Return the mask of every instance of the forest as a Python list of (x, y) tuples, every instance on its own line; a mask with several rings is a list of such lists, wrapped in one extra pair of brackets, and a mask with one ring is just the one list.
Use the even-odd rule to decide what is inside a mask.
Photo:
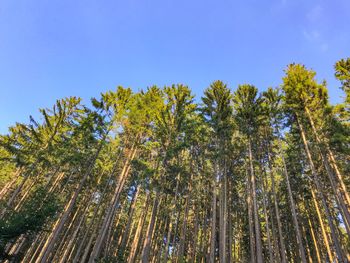
[(17, 123), (9, 128), (8, 133), (0, 136), (0, 262), (129, 262), (192, 262), (283, 262), (350, 262), (350, 120), (350, 58), (335, 61), (334, 75), (342, 91), (343, 101), (333, 106), (329, 101), (327, 83), (316, 79), (316, 72), (301, 64), (291, 64), (286, 67), (279, 86), (259, 89), (247, 83), (231, 88), (221, 81), (214, 81), (204, 91), (201, 98), (196, 98), (188, 86), (180, 84), (162, 87), (153, 86), (137, 91), (119, 86), (116, 90), (103, 93), (86, 105), (78, 96), (60, 99), (50, 108), (40, 109), (40, 118), (29, 117), (28, 123)]

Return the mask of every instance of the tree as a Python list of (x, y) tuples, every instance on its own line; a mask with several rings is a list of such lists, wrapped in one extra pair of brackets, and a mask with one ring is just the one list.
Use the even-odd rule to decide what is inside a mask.
[[(257, 96), (259, 91), (254, 86), (245, 84), (247, 85), (240, 85), (236, 91), (234, 95), (233, 102), (234, 100), (235, 117), (240, 131), (246, 136), (247, 140), (247, 152), (249, 164), (249, 168), (250, 178), (248, 181), (250, 194), (252, 198), (253, 206), (254, 222), (256, 253), (256, 261), (259, 263), (263, 262), (262, 248), (260, 226), (258, 209), (258, 202), (256, 194), (257, 190), (256, 181), (255, 171), (254, 170), (252, 146), (254, 138), (257, 132), (258, 127), (260, 122), (261, 108), (261, 98)], [(254, 257), (254, 252), (251, 251), (251, 257)]]
[(212, 153), (212, 164), (214, 172), (212, 181), (213, 187), (212, 221), (211, 240), (210, 261), (214, 263), (215, 259), (216, 219), (216, 206), (217, 194), (219, 197), (219, 252), (220, 262), (226, 262), (227, 246), (227, 166), (230, 140), (232, 136), (232, 116), (231, 95), (230, 91), (224, 83), (220, 81), (214, 81), (204, 93), (202, 100), (204, 104), (203, 110), (203, 114), (211, 130), (211, 135), (213, 139), (210, 143), (210, 149)]

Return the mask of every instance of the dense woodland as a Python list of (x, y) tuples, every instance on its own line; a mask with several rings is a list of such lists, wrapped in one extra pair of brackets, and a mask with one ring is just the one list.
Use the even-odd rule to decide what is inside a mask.
[(91, 106), (84, 105), (79, 97), (71, 97), (59, 100), (52, 108), (40, 110), (41, 118), (36, 120), (31, 116), (28, 123), (17, 123), (9, 129), (9, 134), (0, 136), (0, 257), (3, 262), (236, 262), (350, 262), (350, 131), (350, 58), (335, 62), (335, 75), (343, 92), (345, 102), (330, 106), (326, 81), (319, 82), (314, 71), (299, 64), (289, 64), (279, 87), (265, 89), (261, 92), (253, 85), (245, 84), (230, 88), (221, 81), (214, 81), (204, 92), (202, 98), (196, 100), (189, 87), (180, 84), (161, 88), (154, 86), (135, 92), (131, 89), (120, 87), (91, 100)]

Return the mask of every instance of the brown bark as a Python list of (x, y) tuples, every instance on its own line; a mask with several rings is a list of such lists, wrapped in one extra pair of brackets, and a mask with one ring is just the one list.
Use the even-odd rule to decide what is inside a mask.
[[(183, 223), (180, 234), (180, 242), (178, 254), (178, 262), (182, 262), (183, 261), (185, 245), (186, 233), (187, 223), (189, 211), (190, 194), (190, 192), (186, 198), (185, 207), (185, 209)], [(191, 190), (192, 189), (188, 190), (191, 191)]]
[(12, 180), (11, 180), (7, 183), (5, 185), (1, 190), (0, 193), (0, 200), (5, 196), (6, 196), (8, 192), (16, 182), (20, 176), (21, 173), (23, 169), (21, 168), (17, 168), (15, 174), (13, 176)]
[(252, 147), (250, 138), (249, 137), (248, 148), (249, 154), (249, 158), (251, 181), (251, 185), (252, 189), (251, 189), (253, 205), (254, 222), (255, 232), (256, 252), (256, 257), (257, 263), (263, 263), (262, 248), (261, 240), (260, 225), (259, 220), (258, 207), (256, 193), (256, 183), (253, 164), (252, 150), (251, 147)]
[(150, 254), (151, 243), (152, 241), (151, 239), (154, 227), (157, 214), (158, 211), (159, 199), (160, 194), (157, 192), (154, 198), (153, 206), (150, 220), (146, 234), (146, 238), (145, 238), (141, 256), (141, 262), (144, 263), (148, 263)]
[[(248, 176), (248, 171), (247, 172), (246, 170), (247, 180), (247, 200), (249, 228), (250, 246), (250, 261), (253, 263), (255, 263), (256, 262), (255, 257), (255, 238), (253, 216), (252, 202), (251, 195), (252, 197), (251, 183), (250, 176)], [(247, 171), (248, 169), (248, 167), (247, 166)]]
[[(287, 188), (289, 201), (292, 212), (292, 217), (298, 245), (300, 258), (303, 263), (306, 263), (306, 259), (305, 252), (302, 240), (302, 236), (301, 236), (299, 224), (297, 216), (296, 206), (294, 201), (292, 192), (289, 179), (289, 176), (286, 163), (284, 158), (284, 154), (281, 141), (278, 138), (278, 142), (280, 150), (280, 155), (282, 160), (283, 168), (284, 175), (286, 180), (286, 184)], [(279, 133), (278, 129), (276, 133)]]
[(172, 227), (172, 225), (174, 213), (176, 213), (176, 207), (178, 196), (179, 186), (180, 178), (180, 174), (178, 174), (176, 178), (175, 196), (172, 203), (170, 215), (169, 221), (168, 232), (166, 240), (164, 256), (164, 263), (166, 263), (168, 259), (168, 253), (170, 242)]
[(336, 250), (337, 257), (341, 262), (345, 261), (344, 258), (345, 260), (336, 232), (330, 212), (324, 195), (316, 171), (312, 158), (306, 138), (305, 132), (302, 124), (298, 116), (296, 116), (301, 135), (308, 160), (311, 170), (312, 174), (312, 178), (317, 190), (317, 192), (320, 198), (324, 208), (327, 219), (331, 232), (332, 239)]
[[(267, 207), (266, 187), (263, 180), (262, 184), (263, 188), (262, 190), (263, 196), (263, 209), (265, 220), (265, 224), (267, 239), (268, 244), (269, 258), (270, 262), (275, 262), (273, 252), (271, 239), (270, 234), (270, 225), (269, 218), (267, 212)], [(266, 174), (266, 173), (264, 170), (264, 174)]]
[(281, 219), (280, 220), (280, 215), (276, 193), (275, 181), (274, 174), (274, 169), (272, 163), (270, 152), (269, 147), (270, 149), (270, 142), (267, 147), (268, 159), (269, 166), (270, 170), (270, 175), (272, 191), (272, 195), (274, 202), (274, 206), (276, 214), (277, 223), (278, 233), (280, 248), (281, 261), (282, 263), (286, 263), (287, 261), (286, 255), (285, 251), (286, 251), (283, 237)]
[(74, 207), (79, 195), (83, 188), (85, 184), (85, 183), (90, 176), (92, 172), (94, 166), (100, 152), (102, 148), (102, 141), (96, 153), (91, 162), (87, 171), (81, 180), (77, 188), (74, 192), (61, 217), (58, 223), (47, 240), (37, 260), (36, 259), (36, 263), (46, 263), (52, 251), (53, 247), (59, 236), (63, 228), (63, 227), (67, 220)]
[(128, 260), (128, 263), (134, 263), (136, 259), (137, 255), (141, 240), (141, 234), (144, 223), (147, 216), (147, 213), (150, 199), (150, 195), (148, 192), (147, 195), (145, 205), (143, 209), (143, 213), (140, 217), (138, 224), (133, 242), (131, 248)]
[(310, 188), (312, 194), (312, 198), (315, 208), (320, 224), (323, 238), (323, 240), (325, 243), (326, 248), (327, 252), (330, 262), (333, 262), (333, 254), (331, 250), (327, 234), (325, 226), (323, 221), (323, 217), (319, 208), (315, 193), (311, 185)]
[(105, 240), (106, 235), (111, 223), (112, 223), (112, 217), (113, 219), (115, 209), (119, 200), (119, 197), (121, 193), (127, 177), (131, 168), (131, 164), (130, 163), (134, 158), (136, 154), (136, 149), (134, 145), (131, 149), (124, 166), (122, 171), (118, 179), (112, 201), (106, 213), (104, 220), (97, 237), (92, 252), (91, 251), (89, 262), (94, 262), (98, 257), (101, 251), (101, 249), (102, 245)]
[(211, 226), (210, 245), (210, 252), (209, 261), (210, 263), (214, 263), (215, 261), (215, 257), (216, 239), (216, 205), (217, 201), (216, 186), (216, 175), (214, 175), (214, 179), (213, 183), (214, 183), (213, 189), (212, 204), (212, 214), (211, 219), (212, 217)]
[[(341, 187), (339, 188), (341, 189), (345, 199), (347, 209), (349, 212), (350, 206), (350, 198), (348, 193), (342, 176), (340, 172), (334, 157), (334, 155), (329, 146), (329, 145), (325, 144), (325, 149), (328, 155), (330, 161), (336, 173), (336, 175)], [(314, 135), (319, 146), (323, 150), (322, 144), (317, 131), (313, 120), (309, 110), (306, 106), (305, 110), (312, 128), (313, 132)], [(328, 158), (325, 158), (324, 160), (328, 165), (329, 167)]]
[(315, 252), (317, 260), (318, 263), (321, 263), (321, 258), (317, 242), (315, 234), (312, 223), (311, 222), (309, 215), (307, 215), (308, 222), (312, 238), (315, 249)]
[(136, 187), (136, 189), (133, 198), (132, 198), (130, 207), (128, 213), (128, 221), (124, 231), (121, 243), (119, 249), (119, 251), (123, 252), (126, 246), (126, 243), (129, 236), (131, 223), (132, 221), (135, 208), (135, 207), (139, 193), (140, 192), (139, 187)]

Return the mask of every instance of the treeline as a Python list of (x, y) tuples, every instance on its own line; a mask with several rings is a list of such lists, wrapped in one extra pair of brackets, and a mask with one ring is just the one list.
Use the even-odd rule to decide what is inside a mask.
[(260, 94), (254, 85), (243, 84), (232, 90), (220, 81), (215, 81), (205, 90), (200, 103), (195, 103), (193, 94), (187, 86), (177, 85), (161, 88), (155, 86), (137, 92), (121, 87), (93, 99), (90, 108), (83, 104), (80, 98), (72, 97), (58, 100), (52, 108), (40, 110), (42, 116), (39, 121), (31, 117), (28, 124), (19, 123), (9, 128), (9, 134), (0, 136), (0, 257), (3, 262), (258, 262), (350, 262), (350, 199), (348, 191), (350, 182), (350, 58), (338, 61), (335, 66), (335, 77), (339, 80), (345, 95), (344, 104), (329, 105), (326, 83), (317, 81), (315, 72), (298, 63), (287, 66), (281, 87), (268, 89)]

